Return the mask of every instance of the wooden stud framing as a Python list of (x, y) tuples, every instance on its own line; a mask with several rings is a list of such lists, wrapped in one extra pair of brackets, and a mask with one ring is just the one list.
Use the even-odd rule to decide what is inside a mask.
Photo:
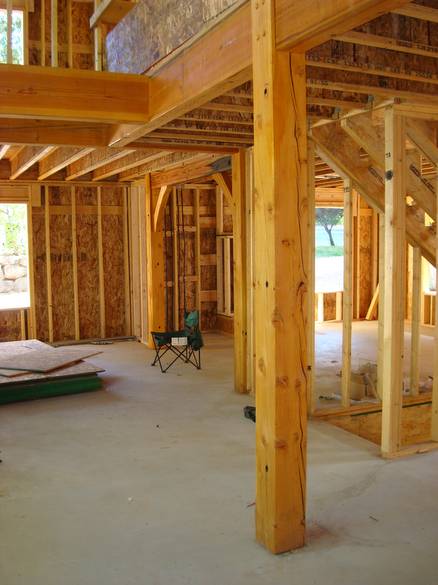
[(385, 112), (385, 248), (384, 307), (383, 374), (382, 427), (382, 456), (390, 456), (400, 449), (400, 437), (403, 373), (405, 290), (405, 237), (406, 232), (405, 201), (405, 139), (403, 118), (389, 107)]
[(256, 428), (256, 538), (272, 552), (279, 553), (302, 547), (305, 539), (307, 378), (307, 306), (308, 248), (306, 86), (304, 55), (276, 51), (275, 4), (272, 0), (262, 2), (251, 0), (254, 93), (255, 245), (255, 297), (254, 301), (256, 372), (255, 386), (257, 415)]
[(29, 317), (29, 335), (32, 339), (37, 337), (36, 330), (36, 320), (35, 297), (34, 263), (33, 231), (32, 216), (32, 197), (30, 192), (27, 207), (27, 223), (28, 245), (28, 258), (29, 282), (30, 304), (30, 308), (28, 313)]
[(128, 219), (129, 210), (128, 195), (131, 188), (125, 187), (123, 190), (123, 233), (124, 255), (124, 266), (125, 288), (125, 335), (131, 335), (131, 305), (130, 301), (131, 297), (130, 292), (130, 281), (129, 258), (129, 242)]
[(70, 190), (71, 196), (71, 206), (72, 228), (72, 255), (73, 277), (74, 314), (75, 339), (79, 341), (80, 337), (79, 299), (78, 278), (77, 253), (77, 227), (76, 204), (76, 191), (75, 186), (71, 186)]
[(6, 4), (7, 16), (7, 28), (6, 32), (7, 40), (6, 38), (7, 44), (7, 63), (11, 65), (13, 61), (12, 44), (12, 28), (13, 6), (13, 0), (7, 0)]
[(46, 28), (45, 24), (46, 10), (46, 0), (40, 0), (40, 13), (41, 11), (40, 20), (40, 34), (41, 60), (40, 65), (44, 67), (46, 64)]
[(201, 255), (200, 210), (200, 190), (197, 188), (194, 195), (194, 221), (196, 229), (195, 236), (195, 256), (196, 278), (197, 276), (196, 285), (196, 307), (199, 312), (200, 321), (201, 323)]
[(247, 327), (247, 293), (248, 289), (247, 282), (247, 265), (246, 232), (247, 228), (246, 199), (246, 154), (243, 149), (236, 154), (232, 156), (232, 190), (233, 212), (233, 251), (234, 305), (233, 309), (234, 317), (234, 387), (237, 392), (244, 393), (249, 391), (247, 376), (247, 340), (248, 336)]
[(51, 0), (51, 67), (58, 67), (58, 0)]
[[(436, 284), (435, 307), (435, 335), (434, 358), (433, 381), (432, 406), (431, 425), (431, 435), (432, 441), (438, 441), (438, 239), (437, 237), (436, 254)], [(435, 225), (438, 226), (438, 177), (435, 181), (435, 189), (437, 200), (437, 215), (435, 218)], [(438, 174), (438, 164), (435, 168)]]
[(353, 197), (351, 181), (345, 178), (344, 183), (344, 275), (343, 308), (342, 312), (343, 318), (342, 357), (342, 377), (341, 384), (342, 406), (346, 407), (350, 406), (351, 365), (352, 330), (353, 308)]
[(103, 265), (103, 248), (102, 225), (102, 210), (101, 193), (102, 187), (97, 187), (97, 204), (98, 226), (98, 256), (99, 278), (99, 299), (100, 321), (100, 332), (101, 338), (105, 338), (106, 334), (105, 300), (104, 266)]
[(48, 186), (44, 185), (44, 192), (45, 214), (45, 234), (46, 256), (46, 267), (47, 289), (48, 324), (49, 336), (49, 343), (53, 342), (53, 315), (52, 292), (51, 254), (50, 235), (50, 210), (49, 191)]
[(418, 247), (414, 247), (412, 259), (412, 298), (411, 321), (411, 353), (410, 376), (410, 393), (417, 396), (419, 392), (419, 360), (420, 338), (421, 312), (421, 297), (422, 293), (421, 280), (421, 251)]
[(164, 331), (165, 326), (164, 275), (163, 236), (162, 231), (153, 231), (153, 216), (154, 204), (152, 187), (151, 182), (151, 176), (149, 173), (145, 178), (146, 192), (146, 236), (147, 270), (147, 280), (148, 338), (148, 345), (153, 348), (153, 343), (151, 335), (151, 331)]
[(224, 284), (224, 314), (230, 316), (232, 315), (231, 304), (231, 264), (230, 266), (231, 258), (231, 244), (232, 238), (229, 236), (223, 238), (223, 262)]
[(180, 235), (178, 229), (178, 216), (177, 193), (177, 189), (173, 187), (172, 194), (172, 213), (173, 235), (172, 241), (173, 243), (173, 322), (173, 326), (175, 330), (179, 329), (179, 313), (180, 309), (179, 296), (179, 283), (180, 279), (179, 270), (179, 243)]
[(309, 270), (308, 283), (308, 308), (307, 325), (308, 329), (307, 348), (308, 377), (307, 398), (307, 403), (308, 411), (311, 416), (315, 410), (315, 324), (315, 215), (316, 211), (315, 206), (315, 150), (313, 141), (309, 138), (308, 143), (307, 171), (308, 205)]
[(377, 394), (382, 401), (383, 395), (383, 375), (384, 353), (384, 310), (385, 294), (384, 290), (385, 282), (385, 217), (382, 211), (379, 215), (379, 294), (378, 317), (378, 348), (377, 371)]

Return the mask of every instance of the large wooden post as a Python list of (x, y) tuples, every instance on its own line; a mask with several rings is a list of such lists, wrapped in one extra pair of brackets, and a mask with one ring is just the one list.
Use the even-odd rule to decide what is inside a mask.
[(247, 265), (246, 242), (246, 171), (245, 167), (246, 159), (245, 151), (241, 150), (232, 156), (232, 184), (233, 206), (233, 254), (234, 270), (233, 274), (234, 280), (234, 380), (236, 392), (243, 393), (248, 392), (247, 371)]
[(146, 226), (147, 278), (147, 310), (148, 320), (147, 327), (149, 348), (153, 346), (151, 331), (164, 331), (165, 327), (165, 320), (164, 261), (163, 238), (162, 228), (157, 227), (154, 231), (154, 209), (157, 199), (154, 195), (151, 186), (151, 177), (148, 173), (145, 178), (146, 212)]
[(390, 107), (385, 113), (385, 250), (383, 351), (382, 448), (382, 456), (390, 456), (400, 449), (400, 431), (402, 400), (405, 303), (405, 281), (406, 277), (405, 264), (406, 247), (405, 243), (406, 203), (405, 176), (405, 146), (404, 119)]
[[(435, 318), (435, 329), (434, 352), (433, 384), (432, 405), (431, 430), (431, 437), (432, 441), (438, 441), (438, 237), (436, 241), (435, 257), (436, 275)], [(435, 225), (438, 225), (438, 177), (435, 181), (435, 188), (437, 208), (437, 213), (435, 219)], [(438, 165), (436, 165), (436, 170), (438, 175)]]
[(305, 540), (307, 377), (307, 325), (308, 230), (305, 55), (277, 51), (275, 45), (275, 0), (252, 0), (254, 106), (255, 238), (255, 301), (254, 305), (256, 374), (255, 379), (257, 417), (256, 430), (256, 463), (257, 467), (256, 518), (257, 539), (272, 552), (279, 553), (302, 547)]

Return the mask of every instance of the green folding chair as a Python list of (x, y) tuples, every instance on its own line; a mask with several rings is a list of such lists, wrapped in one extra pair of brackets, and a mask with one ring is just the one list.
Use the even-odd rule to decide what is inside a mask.
[[(171, 366), (179, 360), (191, 364), (199, 370), (201, 367), (201, 349), (203, 346), (203, 340), (199, 325), (199, 311), (195, 310), (190, 312), (185, 312), (184, 322), (185, 328), (179, 331), (155, 332), (151, 333), (153, 339), (155, 350), (155, 358), (151, 365), (154, 366), (158, 363), (162, 373), (166, 373)], [(166, 354), (170, 354), (171, 359), (170, 363), (164, 364), (163, 359)]]

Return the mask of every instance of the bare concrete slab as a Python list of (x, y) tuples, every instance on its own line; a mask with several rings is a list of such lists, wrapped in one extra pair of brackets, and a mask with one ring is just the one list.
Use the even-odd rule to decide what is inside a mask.
[(253, 520), (255, 491), (254, 424), (243, 418), (242, 408), (253, 399), (232, 393), (232, 339), (216, 335), (207, 335), (203, 371), (181, 364), (164, 375), (149, 366), (153, 353), (134, 341), (103, 347), (103, 354), (92, 359), (105, 370), (106, 391), (0, 407), (0, 579), (1, 585), (429, 585), (436, 585), (438, 570), (438, 452), (388, 463), (379, 458), (376, 446), (325, 423), (311, 423), (309, 432), (308, 546), (296, 553), (273, 557), (255, 542)]

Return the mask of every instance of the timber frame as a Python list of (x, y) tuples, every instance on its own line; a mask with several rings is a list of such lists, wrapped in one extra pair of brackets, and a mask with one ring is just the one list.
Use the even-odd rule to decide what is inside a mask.
[[(341, 205), (346, 209), (345, 242), (348, 257), (343, 296), (338, 299), (338, 311), (343, 313), (343, 344), (342, 409), (350, 409), (351, 331), (354, 309), (351, 268), (353, 209), (359, 193), (374, 210), (375, 232), (380, 232), (378, 289), (368, 316), (379, 315), (379, 391), (382, 398), (382, 455), (394, 458), (413, 450), (401, 447), (400, 432), (404, 313), (406, 286), (404, 265), (407, 241), (414, 249), (415, 266), (421, 256), (437, 266), (437, 199), (438, 45), (436, 27), (438, 9), (403, 0), (247, 0), (226, 13), (226, 17), (140, 75), (104, 72), (103, 27), (116, 21), (120, 2), (106, 1), (94, 5), (94, 72), (73, 68), (71, 22), (68, 35), (68, 69), (59, 67), (57, 11), (51, 20), (50, 69), (42, 19), (39, 66), (29, 64), (29, 46), (24, 65), (1, 64), (0, 118), (0, 180), (15, 184), (40, 185), (45, 193), (58, 182), (71, 188), (73, 209), (77, 184), (94, 184), (96, 190), (101, 336), (105, 336), (102, 221), (102, 189), (114, 182), (122, 186), (125, 295), (133, 298), (126, 323), (144, 343), (150, 343), (150, 331), (165, 328), (164, 292), (168, 286), (163, 246), (168, 234), (164, 224), (169, 201), (176, 216), (176, 189), (185, 184), (196, 185), (193, 214), (199, 226), (200, 190), (218, 188), (233, 209), (235, 382), (236, 392), (255, 391), (257, 408), (256, 441), (257, 476), (256, 537), (268, 550), (279, 554), (305, 545), (306, 485), (306, 424), (308, 412), (316, 416), (314, 393), (314, 204)], [(414, 393), (418, 385), (419, 276), (416, 268), (412, 308)], [(438, 446), (438, 356), (432, 396), (432, 441), (418, 451)], [(48, 295), (51, 287), (50, 246), (50, 203), (44, 208)], [(199, 228), (195, 241), (198, 272), (197, 301), (201, 303)], [(53, 330), (52, 305), (48, 296), (49, 333)], [(75, 293), (75, 337), (79, 336)], [(173, 290), (176, 297), (179, 277), (174, 276)], [(78, 275), (74, 273), (74, 288), (78, 290)]]

